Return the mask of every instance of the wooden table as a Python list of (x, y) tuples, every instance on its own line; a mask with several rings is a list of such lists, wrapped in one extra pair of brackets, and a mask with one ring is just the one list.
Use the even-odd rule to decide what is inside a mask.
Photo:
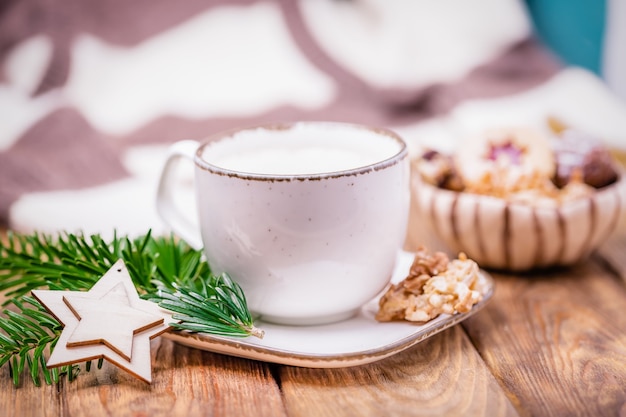
[[(493, 273), (496, 283), (495, 295), (484, 309), (464, 322), (390, 358), (365, 366), (336, 369), (307, 369), (253, 361), (187, 348), (161, 338), (152, 341), (153, 383), (148, 385), (106, 363), (103, 369), (83, 373), (73, 382), (63, 381), (57, 386), (35, 387), (27, 377), (20, 388), (13, 388), (7, 365), (0, 369), (0, 416), (225, 416), (234, 417), (257, 416), (545, 416), (626, 416), (626, 244), (626, 232), (621, 230), (586, 262), (569, 269), (524, 275)], [(407, 242), (407, 249), (414, 248), (425, 240), (414, 217)]]

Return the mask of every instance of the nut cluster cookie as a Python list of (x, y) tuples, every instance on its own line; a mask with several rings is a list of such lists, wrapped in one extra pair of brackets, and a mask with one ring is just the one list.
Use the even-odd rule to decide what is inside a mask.
[(551, 139), (531, 129), (517, 128), (491, 130), (469, 139), (454, 155), (444, 155), (432, 150), (425, 152), (416, 165), (424, 180), (441, 188), (485, 195), (536, 205), (551, 206), (590, 195), (594, 190), (615, 183), (618, 175), (610, 154), (600, 141), (575, 130), (566, 130)]
[(399, 283), (391, 286), (379, 301), (379, 309), (376, 316), (377, 320), (382, 322), (404, 320), (415, 322), (426, 322), (442, 314), (451, 314), (469, 312), (472, 306), (480, 301), (483, 293), (480, 282), (478, 264), (461, 253), (458, 259), (450, 261), (447, 255), (442, 252), (431, 253), (423, 247), (417, 251), (408, 276)]

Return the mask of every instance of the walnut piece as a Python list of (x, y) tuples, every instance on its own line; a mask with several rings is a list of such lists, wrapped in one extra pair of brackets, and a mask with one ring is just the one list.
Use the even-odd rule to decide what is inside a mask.
[(420, 248), (417, 252), (408, 275), (404, 280), (397, 284), (392, 284), (379, 301), (379, 309), (375, 319), (381, 322), (404, 320), (415, 322), (426, 322), (442, 314), (452, 314), (468, 312), (477, 303), (482, 299), (482, 293), (478, 265), (462, 252), (457, 259), (450, 261), (447, 255), (441, 252), (431, 253), (424, 248)]

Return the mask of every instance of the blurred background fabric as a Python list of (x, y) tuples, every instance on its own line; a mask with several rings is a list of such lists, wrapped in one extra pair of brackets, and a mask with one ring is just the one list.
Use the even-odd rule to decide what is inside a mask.
[[(428, 146), (445, 148), (463, 146), (463, 138), (487, 127), (524, 124), (547, 130), (546, 119), (550, 116), (599, 136), (614, 148), (626, 148), (626, 107), (620, 95), (624, 85), (622, 46), (625, 7), (618, 1), (573, 1), (582, 8), (566, 19), (545, 3), (567, 10), (572, 3), (511, 0), (204, 0), (66, 1), (4, 0), (0, 5), (0, 224), (19, 231), (113, 233), (141, 234), (152, 228), (157, 233), (166, 232), (154, 210), (154, 194), (168, 145), (180, 139), (201, 139), (220, 130), (281, 121), (322, 120), (362, 123), (394, 129), (406, 139), (413, 153)], [(580, 26), (586, 16), (590, 27)], [(183, 203), (193, 207), (192, 196)]]
[(533, 28), (539, 40), (567, 64), (579, 66), (588, 69), (604, 79), (613, 91), (623, 99), (626, 99), (626, 2), (619, 0), (526, 0)]

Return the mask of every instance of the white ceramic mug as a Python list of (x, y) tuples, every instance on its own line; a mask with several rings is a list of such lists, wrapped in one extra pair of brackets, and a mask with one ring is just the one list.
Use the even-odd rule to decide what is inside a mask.
[[(361, 306), (379, 293), (389, 281), (397, 255), (405, 239), (410, 200), (409, 169), (406, 143), (392, 131), (350, 124), (319, 122), (301, 122), (292, 124), (256, 127), (217, 134), (204, 142), (184, 141), (174, 144), (162, 172), (157, 198), (157, 209), (163, 220), (180, 236), (196, 247), (204, 245), (207, 261), (215, 273), (226, 272), (240, 284), (246, 296), (250, 310), (264, 320), (284, 324), (317, 324), (341, 320), (352, 316)], [(194, 179), (199, 220), (187, 218), (176, 206), (173, 195), (177, 182), (175, 163), (182, 158), (192, 160), (195, 167)]]

